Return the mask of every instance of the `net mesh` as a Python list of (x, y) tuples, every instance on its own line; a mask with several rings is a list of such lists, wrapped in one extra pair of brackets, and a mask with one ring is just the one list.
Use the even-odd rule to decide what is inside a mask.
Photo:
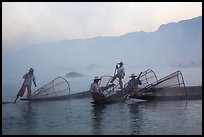
[(116, 85), (112, 86), (107, 86), (112, 84), (110, 82), (113, 77), (109, 75), (105, 75), (101, 77), (100, 86), (101, 88), (102, 86), (101, 90), (102, 89), (104, 88), (102, 87), (109, 87), (104, 90), (102, 90), (103, 93), (106, 97), (110, 97), (111, 95), (115, 94), (118, 89), (120, 86), (119, 87), (119, 83), (118, 79), (115, 79), (114, 84)]
[(185, 85), (182, 74), (180, 70), (177, 71), (169, 75), (149, 84), (140, 89), (140, 91), (143, 95), (150, 94), (157, 96), (186, 96), (186, 92)]
[(153, 70), (149, 69), (145, 70), (147, 71), (142, 72), (141, 76), (139, 77), (141, 78), (139, 78), (142, 83), (142, 85), (140, 87), (142, 88), (147, 86), (153, 83), (158, 81), (157, 77)]
[[(139, 79), (142, 83), (142, 85), (139, 85), (139, 88), (144, 88), (149, 85), (153, 83), (158, 81), (157, 77), (153, 70), (149, 69), (145, 70), (147, 71), (143, 71), (139, 78)], [(125, 83), (124, 87), (127, 87), (128, 82), (126, 83)], [(138, 73), (137, 78), (139, 75)]]
[(56, 78), (50, 82), (46, 84), (42, 87), (37, 90), (32, 94), (32, 98), (47, 98), (61, 96), (69, 95), (70, 93), (70, 86), (67, 80), (62, 77), (58, 77)]

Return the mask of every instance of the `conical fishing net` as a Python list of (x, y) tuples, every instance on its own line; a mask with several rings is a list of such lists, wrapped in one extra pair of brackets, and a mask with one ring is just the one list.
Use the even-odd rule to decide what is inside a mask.
[(177, 71), (166, 76), (162, 78), (151, 83), (149, 83), (142, 88), (140, 89), (140, 93), (142, 93), (142, 95), (146, 95), (163, 96), (186, 96), (186, 90), (184, 80), (182, 74), (180, 70)]
[(56, 78), (50, 82), (46, 84), (37, 90), (32, 94), (32, 99), (39, 98), (47, 98), (56, 97), (68, 95), (70, 94), (70, 86), (67, 80), (62, 77), (58, 77)]

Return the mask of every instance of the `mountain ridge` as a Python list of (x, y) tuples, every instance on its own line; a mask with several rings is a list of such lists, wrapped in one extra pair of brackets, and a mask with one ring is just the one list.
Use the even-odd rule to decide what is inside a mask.
[[(185, 65), (186, 64), (194, 62), (198, 64), (197, 62), (202, 62), (202, 16), (200, 16), (195, 18), (187, 20), (183, 20), (178, 22), (164, 24), (159, 27), (155, 32), (146, 32), (142, 31), (136, 32), (130, 32), (124, 35), (118, 36), (100, 36), (93, 38), (84, 39), (64, 40), (59, 42), (55, 42), (41, 43), (25, 49), (21, 51), (14, 56), (14, 61), (16, 66), (21, 68), (26, 66), (25, 65), (19, 66), (16, 62), (22, 61), (28, 63), (28, 65), (48, 68), (54, 68), (71, 66), (75, 66), (76, 68), (80, 66), (86, 66), (90, 64), (94, 64), (99, 65), (103, 64), (107, 66), (119, 61), (123, 61), (127, 64), (134, 64), (137, 66), (141, 66), (145, 64), (155, 64), (153, 65), (167, 64), (171, 66), (179, 66), (174, 64), (181, 64), (183, 61)], [(28, 56), (31, 63), (29, 64), (26, 57)]]

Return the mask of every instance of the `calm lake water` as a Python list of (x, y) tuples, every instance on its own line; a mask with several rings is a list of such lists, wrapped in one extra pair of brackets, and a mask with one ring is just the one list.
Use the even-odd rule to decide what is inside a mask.
[(2, 135), (42, 135), (46, 134), (51, 135), (132, 135), (130, 134), (139, 135), (202, 135), (202, 100), (190, 100), (186, 103), (184, 100), (168, 101), (156, 101), (134, 102), (134, 101), (123, 103), (116, 103), (98, 106), (91, 104), (92, 99), (88, 97), (86, 98), (72, 99), (35, 102), (30, 102), (19, 100), (14, 104), (10, 103), (6, 104), (2, 104)]

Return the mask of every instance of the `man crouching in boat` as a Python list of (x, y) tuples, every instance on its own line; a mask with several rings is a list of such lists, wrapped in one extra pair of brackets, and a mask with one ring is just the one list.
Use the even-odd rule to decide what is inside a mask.
[(105, 101), (105, 97), (101, 91), (100, 88), (99, 81), (102, 79), (100, 77), (96, 76), (94, 78), (94, 82), (92, 83), (90, 87), (90, 91), (92, 95), (92, 97), (94, 101), (93, 103), (101, 103)]
[(128, 97), (136, 98), (140, 96), (140, 94), (138, 88), (138, 83), (140, 85), (143, 83), (139, 80), (139, 76), (138, 78), (134, 73), (132, 74), (131, 74), (130, 78), (131, 78), (128, 82), (127, 88), (130, 93), (130, 96)]

